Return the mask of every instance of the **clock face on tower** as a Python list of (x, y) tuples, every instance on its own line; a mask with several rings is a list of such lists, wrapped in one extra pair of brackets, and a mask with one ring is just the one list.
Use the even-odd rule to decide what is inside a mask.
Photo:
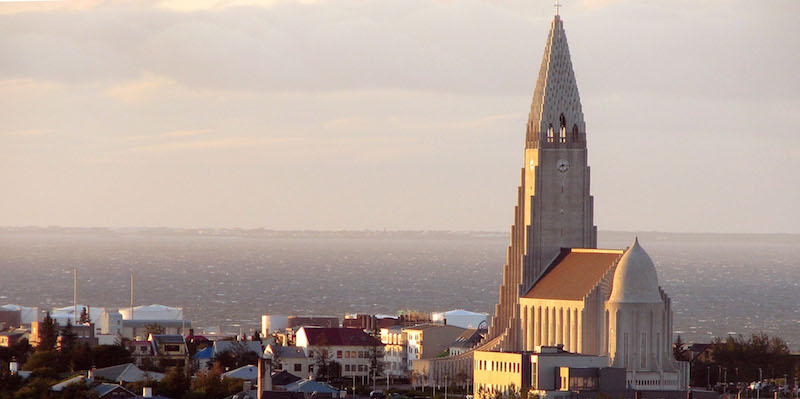
[(559, 161), (558, 159), (556, 166), (558, 171), (564, 173), (568, 171), (569, 169), (569, 162), (565, 159), (560, 159)]

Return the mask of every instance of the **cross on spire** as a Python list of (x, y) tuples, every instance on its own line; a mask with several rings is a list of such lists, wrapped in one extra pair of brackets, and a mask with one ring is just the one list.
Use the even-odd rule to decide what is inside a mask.
[(554, 5), (555, 7), (555, 15), (558, 16), (560, 15), (560, 7), (562, 6), (558, 0), (557, 0)]

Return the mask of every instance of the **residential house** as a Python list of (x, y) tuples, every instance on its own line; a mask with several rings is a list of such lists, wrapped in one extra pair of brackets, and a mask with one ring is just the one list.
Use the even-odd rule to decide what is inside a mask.
[(377, 354), (382, 358), (383, 347), (380, 340), (358, 329), (341, 328), (303, 327), (297, 332), (296, 341), (298, 347), (303, 347), (311, 360), (312, 366), (315, 359), (315, 354), (319, 355), (323, 352), (327, 352), (328, 358), (341, 364), (341, 377), (367, 377), (370, 370), (370, 356)]
[(29, 339), (30, 334), (27, 330), (23, 329), (14, 329), (16, 330), (6, 331), (0, 332), (0, 347), (9, 347), (17, 343), (22, 339)]
[(142, 370), (132, 363), (123, 364), (99, 369), (92, 370), (91, 374), (93, 378), (98, 378), (102, 377), (105, 380), (120, 383), (124, 383), (149, 380), (156, 381), (161, 381), (165, 374), (157, 372)]
[(152, 344), (149, 340), (143, 340), (139, 341), (130, 341), (128, 345), (128, 350), (130, 351), (135, 364), (139, 366), (143, 366), (147, 362), (154, 364), (156, 361), (155, 353)]
[(268, 345), (265, 352), (272, 353), (277, 362), (272, 366), (276, 370), (284, 370), (300, 378), (305, 378), (314, 373), (314, 367), (313, 360), (309, 358), (306, 348), (295, 346), (280, 346)]
[(408, 377), (408, 358), (406, 336), (401, 326), (394, 326), (380, 329), (381, 337), (381, 341), (384, 346), (384, 362), (385, 366), (384, 375), (396, 378)]
[(118, 399), (133, 398), (137, 396), (134, 393), (120, 385), (114, 384), (104, 383), (100, 384), (90, 389), (96, 394), (98, 399)]
[(152, 344), (153, 351), (160, 364), (167, 367), (176, 366), (182, 367), (187, 365), (189, 361), (189, 351), (183, 335), (159, 334), (151, 334), (148, 339)]
[(335, 398), (344, 397), (341, 391), (325, 383), (313, 380), (312, 377), (308, 379), (303, 379), (284, 386), (284, 389), (288, 392), (303, 392), (305, 399), (316, 398)]
[(702, 363), (709, 363), (713, 362), (713, 345), (706, 343), (694, 343), (688, 347), (689, 360), (693, 364), (697, 362)]
[(411, 327), (403, 328), (403, 333), (405, 333), (407, 345), (408, 367), (410, 371), (413, 367), (413, 361), (420, 359), (432, 359), (444, 353), (448, 354), (450, 345), (467, 330), (463, 328), (449, 325), (433, 324), (423, 324)]
[(258, 365), (246, 365), (224, 373), (221, 376), (221, 378), (235, 378), (239, 379), (253, 383), (257, 383), (258, 377)]
[(449, 351), (449, 356), (453, 356), (467, 352), (479, 344), (486, 333), (486, 330), (472, 329), (468, 329), (461, 334), (450, 346)]

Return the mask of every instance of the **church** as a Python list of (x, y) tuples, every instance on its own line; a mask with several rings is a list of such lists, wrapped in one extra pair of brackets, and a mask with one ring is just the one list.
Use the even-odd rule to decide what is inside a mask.
[(644, 246), (632, 237), (632, 244), (624, 250), (597, 249), (597, 229), (594, 224), (593, 199), (590, 193), (590, 170), (587, 159), (587, 131), (562, 19), (556, 12), (547, 39), (526, 128), (524, 159), (507, 256), (498, 300), (487, 336), (475, 350), (458, 356), (434, 361), (429, 366), (434, 382), (467, 367), (473, 376), (473, 392), (492, 395), (507, 394), (512, 390), (528, 389), (542, 396), (560, 396), (569, 392), (659, 392), (654, 397), (685, 397), (689, 380), (689, 363), (675, 361), (671, 350), (673, 335), (671, 300), (659, 285), (656, 269)]

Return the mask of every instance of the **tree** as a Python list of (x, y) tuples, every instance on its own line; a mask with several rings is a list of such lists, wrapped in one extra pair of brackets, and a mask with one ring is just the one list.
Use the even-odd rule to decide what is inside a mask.
[[(740, 335), (735, 337), (729, 335), (726, 339), (716, 338), (712, 344), (713, 362), (707, 366), (739, 371), (738, 381), (752, 381), (760, 379), (759, 368), (762, 369), (764, 378), (776, 378), (791, 373), (794, 365), (786, 342), (781, 337), (770, 337), (762, 332), (745, 338)], [(711, 374), (713, 380), (717, 373)]]
[(131, 353), (128, 349), (118, 345), (98, 345), (92, 348), (92, 357), (94, 361), (94, 366), (100, 368), (127, 363), (132, 363), (133, 361)]
[(369, 362), (368, 366), (368, 370), (369, 374), (374, 381), (377, 376), (382, 374), (385, 369), (384, 354), (384, 347), (378, 343), (370, 346), (367, 352), (368, 360)]
[(332, 359), (332, 352), (324, 336), (320, 338), (319, 344), (314, 347), (312, 359), (315, 367), (314, 368), (318, 377), (325, 379), (329, 379), (334, 377), (332, 372), (335, 371), (331, 365), (331, 363), (335, 363)]
[(45, 352), (53, 350), (57, 344), (58, 332), (57, 326), (55, 320), (51, 318), (50, 312), (48, 310), (43, 320), (39, 325), (38, 341), (37, 350)]
[(269, 344), (273, 357), (272, 363), (276, 369), (282, 369), (282, 352), (281, 347), (283, 346), (281, 340), (274, 333), (271, 338), (271, 343)]
[(27, 339), (23, 338), (8, 347), (0, 347), (0, 362), (5, 363), (9, 363), (15, 360), (20, 364), (24, 364), (27, 360), (29, 353), (31, 353), (31, 348)]
[(686, 349), (684, 348), (685, 344), (683, 343), (682, 338), (679, 333), (673, 347), (673, 355), (675, 360), (682, 361), (688, 361), (688, 355)]
[(92, 351), (87, 342), (76, 342), (68, 354), (69, 362), (69, 368), (72, 370), (86, 370), (91, 368), (92, 364)]
[(73, 326), (69, 318), (65, 327), (61, 332), (61, 347), (60, 349), (62, 353), (68, 353), (72, 349), (74, 345), (77, 340), (77, 334), (73, 331)]
[(90, 316), (86, 307), (83, 307), (80, 313), (79, 319), (79, 323), (84, 324), (89, 324), (91, 321)]
[(158, 395), (174, 398), (180, 398), (190, 389), (191, 380), (187, 375), (187, 371), (182, 368), (176, 366), (169, 369), (163, 378), (158, 384), (155, 390)]
[(459, 370), (459, 372), (454, 375), (453, 378), (453, 383), (455, 383), (457, 388), (468, 388), (468, 384), (470, 377), (470, 376), (467, 372), (463, 370)]
[(221, 379), (222, 369), (222, 365), (217, 363), (209, 370), (199, 373), (194, 381), (191, 382), (191, 391), (189, 397), (194, 398), (202, 398), (215, 399), (232, 395), (240, 391), (243, 383), (242, 379), (231, 378)]
[(252, 364), (257, 364), (260, 354), (249, 349), (243, 341), (233, 341), (229, 348), (217, 354), (212, 358), (212, 362), (216, 363), (220, 363), (223, 368), (228, 368), (233, 369)]
[(119, 346), (128, 347), (131, 341), (131, 339), (124, 336), (121, 331), (118, 331), (115, 339), (115, 343), (114, 344)]
[(22, 366), (23, 370), (31, 371), (38, 375), (49, 377), (55, 377), (58, 372), (64, 371), (63, 365), (59, 360), (58, 353), (54, 350), (49, 351), (38, 351), (29, 357), (28, 361)]

